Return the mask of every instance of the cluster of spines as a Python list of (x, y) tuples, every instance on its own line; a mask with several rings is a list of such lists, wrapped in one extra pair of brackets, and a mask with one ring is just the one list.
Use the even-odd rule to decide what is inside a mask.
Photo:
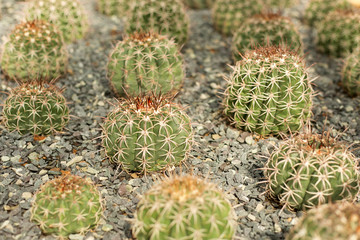
[(125, 16), (127, 11), (129, 10), (129, 4), (127, 1), (129, 0), (97, 0), (97, 8), (99, 12), (105, 15), (110, 16), (116, 16), (121, 18)]
[(187, 6), (191, 8), (198, 9), (202, 9), (211, 7), (214, 4), (215, 0), (182, 0), (185, 4)]
[(348, 56), (345, 60), (344, 65), (342, 69), (342, 85), (343, 87), (349, 95), (353, 97), (356, 96), (360, 95), (360, 49), (357, 49), (357, 50)]

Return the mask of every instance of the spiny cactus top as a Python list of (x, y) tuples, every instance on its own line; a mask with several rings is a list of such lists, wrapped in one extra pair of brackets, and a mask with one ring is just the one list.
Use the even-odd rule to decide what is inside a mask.
[(83, 38), (88, 29), (88, 25), (87, 18), (80, 3), (76, 0), (39, 0), (35, 1), (31, 1), (29, 9), (27, 14), (29, 19), (40, 19), (48, 21), (56, 25), (63, 34), (65, 42), (72, 42), (78, 39)]
[(47, 135), (57, 131), (61, 131), (67, 123), (69, 119), (69, 110), (66, 104), (66, 100), (55, 86), (51, 85), (49, 86), (32, 82), (30, 83), (26, 83), (12, 90), (5, 102), (3, 108), (3, 118), (5, 125), (9, 131), (16, 131), (22, 134), (31, 133), (35, 135)]
[(153, 186), (143, 197), (139, 203), (134, 218), (133, 232), (136, 238), (140, 240), (151, 239), (155, 240), (170, 239), (195, 240), (196, 239), (211, 239), (232, 240), (235, 233), (235, 215), (231, 205), (222, 192), (216, 188), (213, 184), (196, 177), (187, 175), (188, 176), (178, 176), (172, 177), (163, 181), (159, 184)]
[(302, 44), (300, 35), (291, 20), (278, 14), (259, 14), (261, 15), (256, 15), (244, 21), (244, 22), (236, 31), (233, 38), (232, 45), (233, 50), (236, 61), (241, 59), (240, 54), (244, 53), (247, 50), (264, 44), (273, 45), (288, 45), (292, 49), (301, 52), (301, 46)]
[(281, 9), (291, 7), (299, 3), (299, 0), (264, 0), (265, 4), (270, 7), (278, 9)]
[(326, 132), (321, 135), (317, 134), (307, 133), (291, 138), (283, 143), (273, 152), (265, 166), (265, 176), (268, 181), (267, 189), (269, 196), (291, 210), (306, 210), (321, 204), (345, 199), (350, 201), (355, 199), (359, 192), (360, 186), (360, 174), (357, 166), (358, 161), (355, 157), (346, 147), (339, 143)]
[(311, 26), (315, 26), (316, 25), (324, 19), (331, 11), (344, 9), (350, 9), (351, 7), (347, 0), (310, 0), (306, 9), (305, 12), (304, 18), (307, 24)]
[(59, 76), (65, 72), (67, 61), (67, 51), (63, 41), (62, 35), (55, 26), (47, 22), (40, 20), (33, 20), (17, 25), (7, 39), (2, 47), (1, 66), (6, 75), (13, 79), (25, 81), (28, 79), (32, 79), (39, 78), (45, 80), (51, 80)]
[(121, 18), (124, 17), (126, 12), (129, 8), (129, 4), (128, 1), (130, 0), (97, 0), (97, 7), (99, 12), (106, 15), (111, 16), (113, 15)]
[(183, 3), (179, 0), (138, 0), (132, 3), (128, 12), (126, 27), (126, 32), (130, 34), (136, 32), (148, 32), (150, 31), (165, 35), (169, 38), (174, 38), (176, 42), (180, 46), (185, 43), (188, 37), (189, 23), (189, 19), (185, 11)]
[(119, 102), (119, 106), (109, 114), (103, 126), (103, 143), (107, 155), (112, 162), (121, 164), (125, 170), (147, 172), (163, 170), (168, 166), (176, 165), (185, 160), (192, 144), (193, 133), (189, 117), (185, 114), (179, 106), (170, 102), (167, 98), (159, 96), (147, 96), (141, 97), (131, 98), (125, 101)]
[(313, 240), (317, 239), (330, 240), (355, 240), (360, 239), (360, 205), (347, 202), (339, 202), (334, 204), (326, 204), (314, 209), (309, 210), (292, 229), (286, 239), (289, 240)]
[(261, 47), (255, 50), (247, 52), (242, 60), (237, 63), (228, 81), (228, 86), (225, 92), (225, 114), (229, 115), (237, 126), (251, 132), (255, 132), (264, 135), (284, 133), (290, 131), (294, 132), (302, 128), (303, 124), (308, 120), (311, 114), (312, 98), (313, 92), (307, 70), (304, 61), (295, 53), (281, 47), (269, 46), (271, 47)]
[(185, 4), (187, 6), (191, 8), (200, 9), (208, 8), (212, 6), (215, 1), (216, 0), (182, 0)]
[(264, 5), (262, 0), (248, 1), (250, 0), (216, 0), (212, 8), (212, 16), (214, 25), (217, 30), (223, 34), (228, 35), (232, 35), (240, 26), (246, 19), (256, 14), (260, 14), (262, 12)]
[(123, 41), (119, 42), (111, 54), (107, 67), (108, 77), (111, 81), (113, 88), (121, 95), (127, 94), (134, 96), (141, 94), (146, 94), (147, 92), (158, 93), (167, 93), (171, 91), (178, 91), (185, 76), (183, 64), (183, 59), (175, 42), (155, 33), (135, 33)]
[(65, 238), (72, 234), (79, 233), (83, 234), (90, 229), (97, 225), (103, 214), (103, 203), (100, 194), (93, 183), (89, 180), (74, 175), (66, 174), (42, 185), (40, 191), (35, 194), (35, 198), (31, 210), (31, 220), (37, 223), (45, 234), (51, 234), (61, 238)]
[(345, 63), (342, 70), (342, 85), (343, 87), (347, 92), (350, 96), (355, 96), (360, 95), (360, 48), (354, 52), (347, 57), (345, 61)]

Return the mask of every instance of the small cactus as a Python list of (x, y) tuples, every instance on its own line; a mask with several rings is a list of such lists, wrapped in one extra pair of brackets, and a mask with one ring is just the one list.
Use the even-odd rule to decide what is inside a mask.
[(317, 49), (321, 52), (326, 53), (334, 57), (345, 57), (351, 53), (359, 45), (360, 41), (360, 11), (333, 11), (322, 21), (316, 26), (317, 30), (317, 34), (316, 41)]
[(315, 26), (316, 25), (323, 20), (324, 20), (327, 15), (331, 12), (337, 10), (347, 10), (351, 8), (351, 6), (348, 2), (348, 0), (310, 0), (306, 8), (304, 18), (306, 23), (311, 26)]
[(126, 12), (129, 8), (128, 0), (97, 0), (97, 8), (99, 12), (105, 15), (110, 16), (117, 16), (121, 18), (124, 17)]
[(153, 239), (153, 240), (172, 239), (214, 239), (229, 240), (233, 239), (235, 232), (235, 214), (230, 203), (222, 192), (214, 185), (197, 177), (187, 175), (185, 176), (174, 176), (155, 185), (144, 195), (139, 203), (136, 211), (134, 217), (133, 233), (138, 240)]
[(46, 86), (40, 83), (32, 83), (25, 83), (13, 89), (6, 100), (3, 107), (3, 118), (6, 128), (10, 131), (16, 131), (22, 134), (31, 133), (35, 135), (47, 135), (57, 131), (61, 131), (67, 123), (69, 119), (69, 110), (66, 104), (66, 101), (59, 90), (53, 85)]
[(123, 168), (128, 171), (140, 171), (144, 173), (162, 170), (169, 166), (176, 165), (185, 160), (191, 147), (193, 133), (189, 117), (185, 114), (179, 106), (170, 102), (167, 98), (160, 96), (145, 96), (143, 97), (130, 98), (124, 101), (119, 102), (119, 106), (108, 115), (103, 126), (103, 145), (107, 155), (111, 161), (122, 165)]
[(315, 207), (321, 204), (343, 200), (354, 200), (359, 192), (360, 176), (357, 165), (358, 160), (355, 157), (348, 149), (325, 132), (322, 135), (318, 134), (305, 133), (289, 139), (280, 145), (271, 155), (266, 164), (264, 173), (268, 182), (267, 187), (267, 191), (270, 197), (285, 207), (291, 210), (307, 210)]
[(186, 4), (185, 5), (191, 8), (198, 9), (203, 9), (211, 7), (215, 1), (216, 0), (184, 0), (182, 1)]
[(355, 51), (346, 58), (345, 63), (342, 70), (342, 85), (349, 95), (353, 97), (356, 96), (360, 95), (360, 49), (358, 49)]
[(267, 46), (250, 51), (245, 54), (243, 59), (236, 64), (228, 81), (228, 86), (225, 92), (225, 113), (232, 119), (236, 126), (250, 132), (255, 132), (261, 135), (277, 134), (300, 130), (311, 115), (312, 99), (313, 92), (307, 70), (304, 61), (295, 53), (283, 47)]
[(58, 31), (54, 25), (41, 20), (33, 20), (17, 25), (7, 39), (2, 48), (1, 64), (3, 72), (10, 78), (25, 81), (28, 79), (33, 79), (37, 78), (45, 80), (53, 79), (58, 77), (65, 72), (67, 64), (67, 51), (63, 41), (62, 33)]
[(189, 19), (186, 13), (185, 8), (181, 0), (137, 0), (131, 4), (130, 8), (127, 15), (127, 23), (125, 27), (127, 33), (129, 34), (137, 32), (154, 32), (168, 37), (169, 38), (174, 38), (176, 43), (180, 46), (186, 42), (188, 37), (189, 23)]
[(155, 33), (135, 33), (128, 38), (119, 42), (111, 53), (107, 68), (108, 76), (115, 91), (121, 95), (127, 94), (134, 96), (141, 94), (145, 94), (149, 92), (158, 93), (166, 93), (176, 91), (180, 88), (183, 80), (185, 76), (183, 63), (183, 59), (175, 42)]
[(322, 240), (353, 240), (360, 239), (360, 209), (359, 205), (347, 202), (337, 202), (339, 203), (321, 205), (317, 208), (309, 210), (292, 229), (288, 236), (285, 238), (288, 240), (313, 240), (317, 239)]
[(65, 238), (72, 234), (78, 233), (83, 234), (98, 224), (103, 214), (103, 201), (100, 194), (93, 183), (89, 180), (70, 174), (66, 174), (42, 185), (40, 190), (35, 194), (35, 198), (31, 208), (31, 220), (37, 223), (40, 227), (43, 233), (47, 234), (51, 234), (57, 237)]
[(260, 14), (264, 9), (264, 5), (262, 1), (258, 0), (253, 1), (245, 0), (216, 0), (212, 8), (212, 13), (213, 23), (216, 29), (220, 32), (225, 35), (232, 35), (241, 25), (248, 18), (256, 14)]
[(27, 14), (29, 19), (39, 19), (47, 21), (57, 26), (59, 30), (63, 33), (64, 40), (68, 43), (83, 38), (88, 29), (88, 25), (87, 18), (80, 3), (76, 0), (38, 0), (36, 1), (31, 1), (29, 9), (27, 10)]
[(269, 45), (288, 45), (291, 49), (299, 51), (301, 54), (302, 50), (301, 45), (302, 45), (301, 38), (299, 33), (292, 22), (289, 18), (283, 17), (277, 14), (259, 14), (261, 15), (256, 15), (244, 21), (244, 22), (236, 31), (233, 38), (232, 45), (234, 56), (236, 60), (241, 60), (241, 54), (248, 50), (252, 48), (257, 47), (265, 43)]

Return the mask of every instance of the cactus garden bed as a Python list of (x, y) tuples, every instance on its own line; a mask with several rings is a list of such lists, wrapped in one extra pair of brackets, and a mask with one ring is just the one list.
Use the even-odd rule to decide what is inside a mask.
[[(9, 132), (2, 123), (0, 124), (0, 239), (56, 239), (51, 236), (43, 234), (37, 224), (31, 221), (31, 205), (38, 190), (42, 184), (66, 172), (91, 179), (95, 184), (103, 199), (105, 211), (97, 227), (84, 235), (73, 234), (68, 237), (73, 240), (114, 239), (133, 239), (131, 225), (140, 196), (147, 192), (164, 173), (143, 174), (132, 172), (128, 173), (107, 159), (101, 140), (104, 119), (117, 103), (115, 99), (116, 95), (107, 77), (106, 68), (109, 57), (118, 41), (123, 39), (125, 33), (123, 21), (119, 18), (106, 16), (96, 11), (95, 0), (79, 0), (84, 7), (89, 21), (89, 30), (85, 38), (67, 45), (69, 60), (66, 75), (59, 78), (55, 84), (60, 89), (64, 88), (63, 94), (69, 104), (70, 120), (61, 132), (44, 137), (29, 134), (21, 135), (16, 132)], [(236, 239), (284, 239), (302, 214), (301, 210), (296, 213), (270, 203), (266, 193), (265, 175), (262, 169), (273, 150), (282, 141), (280, 137), (270, 136), (263, 137), (236, 129), (224, 114), (223, 95), (228, 83), (223, 79), (233, 71), (229, 65), (234, 65), (232, 53), (231, 37), (226, 37), (217, 32), (212, 24), (211, 11), (204, 9), (197, 10), (187, 9), (190, 19), (189, 38), (181, 50), (184, 59), (186, 76), (180, 91), (173, 101), (186, 107), (184, 111), (190, 117), (194, 135), (194, 144), (186, 162), (170, 170), (180, 173), (191, 173), (215, 184), (225, 192), (234, 209), (236, 216)], [(284, 15), (291, 18), (301, 35), (304, 44), (305, 60), (311, 78), (315, 78), (313, 87), (316, 93), (313, 99), (311, 122), (313, 132), (320, 133), (325, 129), (352, 148), (355, 156), (360, 158), (360, 151), (356, 150), (360, 142), (360, 97), (349, 97), (340, 85), (341, 71), (343, 60), (339, 58), (331, 58), (316, 51), (314, 43), (315, 30), (303, 23), (304, 10), (307, 0), (302, 0), (299, 4), (284, 11)], [(24, 17), (24, 10), (29, 3), (13, 0), (2, 0), (2, 14), (0, 20), (0, 44)], [(0, 75), (0, 103), (4, 103), (11, 89), (17, 86), (16, 82), (5, 78), (3, 71)]]

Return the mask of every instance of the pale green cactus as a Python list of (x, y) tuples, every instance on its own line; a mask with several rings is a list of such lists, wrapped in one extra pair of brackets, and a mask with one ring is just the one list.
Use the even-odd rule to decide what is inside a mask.
[(126, 11), (130, 10), (129, 9), (129, 4), (128, 0), (97, 0), (97, 8), (99, 12), (105, 15), (110, 16), (116, 16), (120, 18), (122, 18), (126, 15)]
[(353, 97), (359, 95), (360, 95), (360, 48), (359, 48), (345, 59), (345, 62), (342, 71), (342, 85), (349, 95)]

